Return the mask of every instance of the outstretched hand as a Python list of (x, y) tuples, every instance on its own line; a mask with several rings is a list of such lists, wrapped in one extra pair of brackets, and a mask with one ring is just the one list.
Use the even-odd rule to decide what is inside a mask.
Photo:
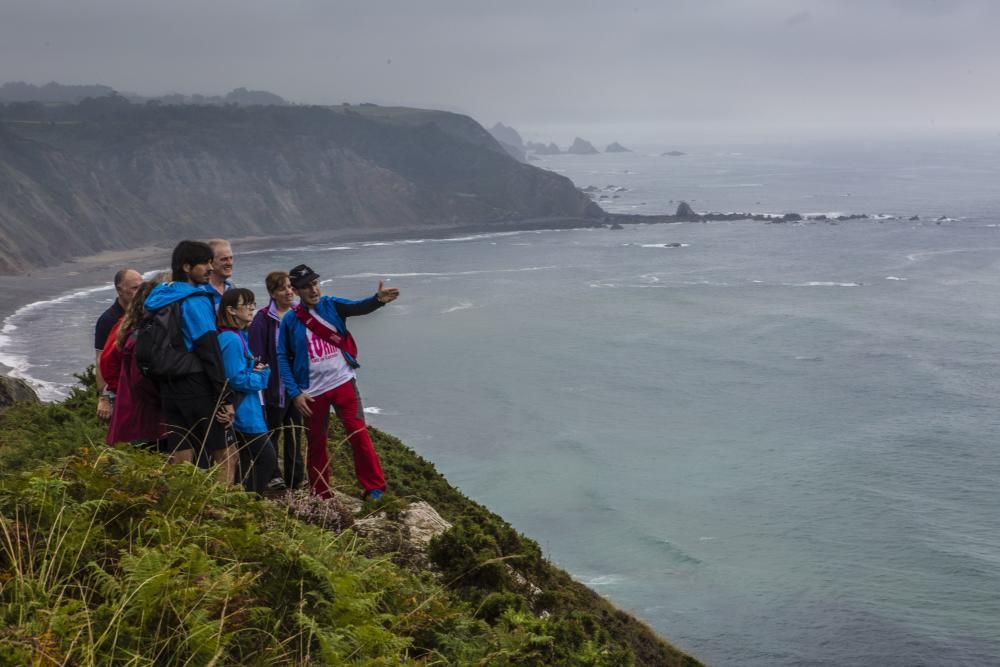
[(385, 288), (383, 281), (380, 280), (377, 292), (376, 293), (376, 297), (381, 303), (385, 304), (395, 300), (399, 297), (400, 291), (398, 288)]

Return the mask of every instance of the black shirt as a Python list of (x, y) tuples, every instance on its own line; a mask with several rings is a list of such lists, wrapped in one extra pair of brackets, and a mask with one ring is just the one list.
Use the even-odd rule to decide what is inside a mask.
[(95, 350), (102, 350), (113, 327), (125, 313), (124, 309), (116, 298), (114, 302), (100, 317), (97, 322), (95, 332)]

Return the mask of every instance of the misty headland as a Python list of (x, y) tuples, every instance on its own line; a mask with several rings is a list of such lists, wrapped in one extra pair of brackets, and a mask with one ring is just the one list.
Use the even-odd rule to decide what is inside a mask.
[[(290, 105), (267, 91), (236, 91), (225, 96), (183, 98), (179, 105), (170, 97), (131, 101), (106, 86), (34, 86), (6, 84), (0, 91), (0, 216), (5, 242), (0, 249), (0, 273), (13, 274), (107, 251), (125, 251), (199, 235), (205, 228), (229, 237), (296, 236), (300, 238), (353, 239), (512, 229), (566, 228), (637, 223), (750, 219), (789, 222), (804, 220), (802, 213), (697, 212), (681, 201), (672, 214), (609, 214), (598, 205), (613, 195), (581, 190), (563, 176), (525, 162), (528, 157), (561, 153), (557, 145), (523, 143), (515, 129), (498, 124), (489, 132), (468, 116), (440, 111), (361, 104), (330, 107)], [(591, 143), (578, 137), (566, 153), (584, 156), (598, 153)], [(836, 216), (841, 220), (869, 217), (862, 211)], [(32, 95), (65, 100), (60, 102), (20, 99)], [(607, 152), (623, 153), (629, 150), (613, 141)], [(109, 94), (72, 101), (88, 93), (107, 90)]]

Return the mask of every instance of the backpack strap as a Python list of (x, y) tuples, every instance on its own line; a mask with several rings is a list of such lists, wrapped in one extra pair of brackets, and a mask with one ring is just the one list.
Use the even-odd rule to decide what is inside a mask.
[[(183, 347), (183, 314), (181, 310), (183, 302), (193, 297), (200, 296), (206, 297), (212, 299), (212, 295), (202, 290), (196, 290), (180, 298), (172, 304), (168, 304), (166, 307), (176, 304), (178, 311), (178, 320), (179, 326), (172, 332), (172, 341), (175, 346)], [(214, 311), (214, 299), (211, 304)]]

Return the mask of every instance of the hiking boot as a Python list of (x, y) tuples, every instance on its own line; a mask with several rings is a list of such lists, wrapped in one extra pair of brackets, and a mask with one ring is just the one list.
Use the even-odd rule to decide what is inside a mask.
[(379, 489), (374, 489), (365, 492), (362, 499), (366, 501), (376, 501), (380, 500), (383, 495), (383, 491)]
[(266, 493), (270, 494), (277, 493), (284, 491), (288, 488), (287, 487), (284, 481), (281, 477), (276, 477), (268, 482), (266, 489)]

